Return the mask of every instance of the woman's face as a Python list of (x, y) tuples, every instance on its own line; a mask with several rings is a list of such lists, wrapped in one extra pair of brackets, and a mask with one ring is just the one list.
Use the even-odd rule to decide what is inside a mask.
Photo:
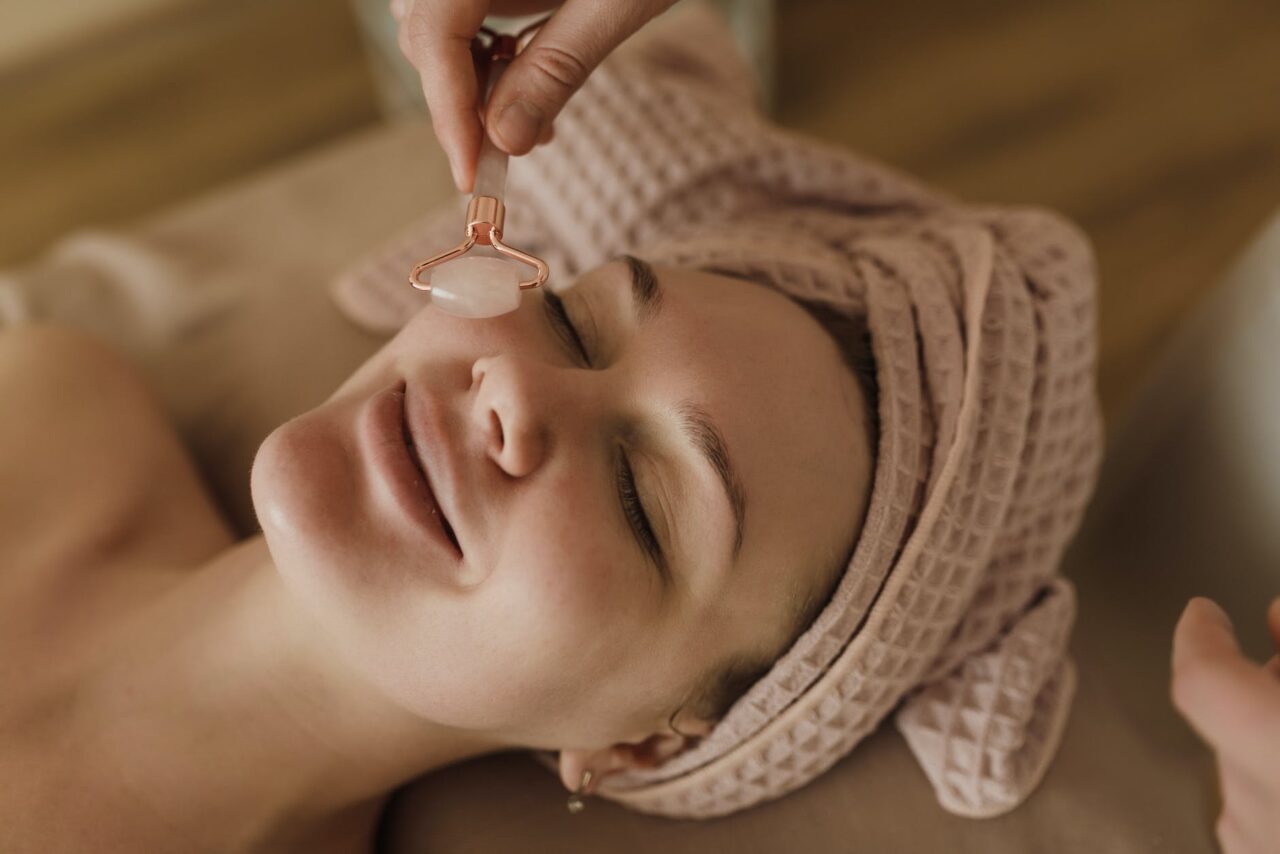
[[(729, 654), (771, 650), (784, 641), (794, 596), (819, 583), (818, 570), (837, 556), (866, 507), (871, 458), (859, 425), (864, 401), (831, 340), (804, 310), (776, 292), (741, 280), (678, 268), (652, 267), (622, 259), (588, 272), (570, 285), (553, 286), (586, 350), (585, 358), (552, 321), (542, 289), (525, 292), (517, 312), (486, 320), (461, 319), (426, 307), (320, 406), (276, 428), (258, 450), (252, 473), (252, 498), (272, 556), (289, 587), (319, 615), (351, 660), (394, 700), (436, 722), (511, 739), (510, 744), (542, 748), (597, 748), (658, 733), (704, 671)], [(372, 455), (371, 413), (401, 386), (428, 478), (461, 547), (460, 557), (406, 514)], [(618, 473), (622, 457), (634, 475), (635, 489), (667, 570), (661, 569), (624, 507)], [(660, 291), (657, 300), (636, 312), (632, 271), (645, 292)], [(735, 504), (743, 514), (740, 548), (736, 549)], [(727, 487), (716, 468), (732, 471)]]

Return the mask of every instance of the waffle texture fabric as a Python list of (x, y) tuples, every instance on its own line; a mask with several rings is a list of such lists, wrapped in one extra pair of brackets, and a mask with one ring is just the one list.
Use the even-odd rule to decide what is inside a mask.
[[(604, 62), (556, 120), (555, 140), (510, 164), (506, 240), (548, 260), (554, 277), (573, 277), (628, 251), (662, 263), (741, 276), (866, 319), (877, 370), (880, 428), (870, 504), (851, 562), (820, 617), (703, 739), (657, 767), (618, 772), (602, 779), (595, 793), (646, 813), (691, 818), (725, 815), (798, 789), (844, 756), (886, 717), (892, 717), (947, 810), (980, 818), (1014, 808), (1036, 786), (1058, 746), (1074, 692), (1075, 674), (1066, 649), (1075, 611), (1073, 586), (1057, 573), (1060, 559), (1093, 489), (1102, 452), (1102, 429), (1095, 387), (1095, 267), (1090, 247), (1077, 227), (1040, 209), (964, 205), (880, 164), (771, 126), (757, 111), (753, 81), (720, 17), (697, 6), (672, 19), (660, 19)], [(464, 203), (459, 199), (357, 262), (333, 283), (332, 297), (353, 321), (372, 331), (393, 332), (424, 306), (424, 295), (405, 283), (412, 264), (459, 241)], [(535, 754), (554, 768), (554, 753)]]

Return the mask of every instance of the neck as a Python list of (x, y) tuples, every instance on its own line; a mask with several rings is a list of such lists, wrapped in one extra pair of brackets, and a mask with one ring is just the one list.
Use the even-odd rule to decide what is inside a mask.
[(210, 830), (235, 833), (237, 846), (304, 838), (308, 832), (331, 825), (367, 822), (370, 833), (383, 804), (395, 788), (423, 773), (469, 757), (513, 747), (492, 736), (441, 726), (397, 706), (368, 683), (329, 642), (325, 629), (284, 589), (260, 533), (217, 556), (140, 614), (118, 648), (90, 678), (82, 695), (84, 713), (78, 720), (97, 735), (106, 769), (120, 789), (180, 832), (189, 831), (208, 844)]

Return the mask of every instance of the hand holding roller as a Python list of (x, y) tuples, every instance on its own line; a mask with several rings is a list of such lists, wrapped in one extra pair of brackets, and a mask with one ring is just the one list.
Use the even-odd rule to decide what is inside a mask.
[[(503, 243), (502, 236), (505, 215), (504, 194), (508, 155), (496, 147), (486, 132), (482, 137), (473, 194), (466, 211), (464, 241), (457, 246), (419, 263), (410, 271), (409, 282), (414, 288), (429, 292), (433, 305), (451, 314), (475, 318), (493, 317), (513, 311), (519, 306), (521, 291), (544, 284), (550, 273), (545, 261)], [(545, 17), (515, 35), (500, 34), (483, 27), (472, 45), (487, 66), (487, 81), (481, 98), (486, 101), (498, 78), (535, 30), (545, 22)], [(532, 276), (522, 279), (516, 261), (532, 269)], [(428, 281), (422, 281), (422, 274), (429, 270)]]

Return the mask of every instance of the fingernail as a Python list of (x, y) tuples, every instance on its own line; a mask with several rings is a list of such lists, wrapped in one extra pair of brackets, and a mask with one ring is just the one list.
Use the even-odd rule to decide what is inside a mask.
[(449, 163), (451, 172), (455, 185), (459, 192), (465, 193), (466, 191), (463, 185), (462, 177), (456, 162), (456, 161), (450, 158)]
[(512, 153), (528, 151), (538, 139), (542, 124), (542, 113), (525, 100), (516, 100), (507, 105), (498, 116), (496, 131), (501, 140)]

